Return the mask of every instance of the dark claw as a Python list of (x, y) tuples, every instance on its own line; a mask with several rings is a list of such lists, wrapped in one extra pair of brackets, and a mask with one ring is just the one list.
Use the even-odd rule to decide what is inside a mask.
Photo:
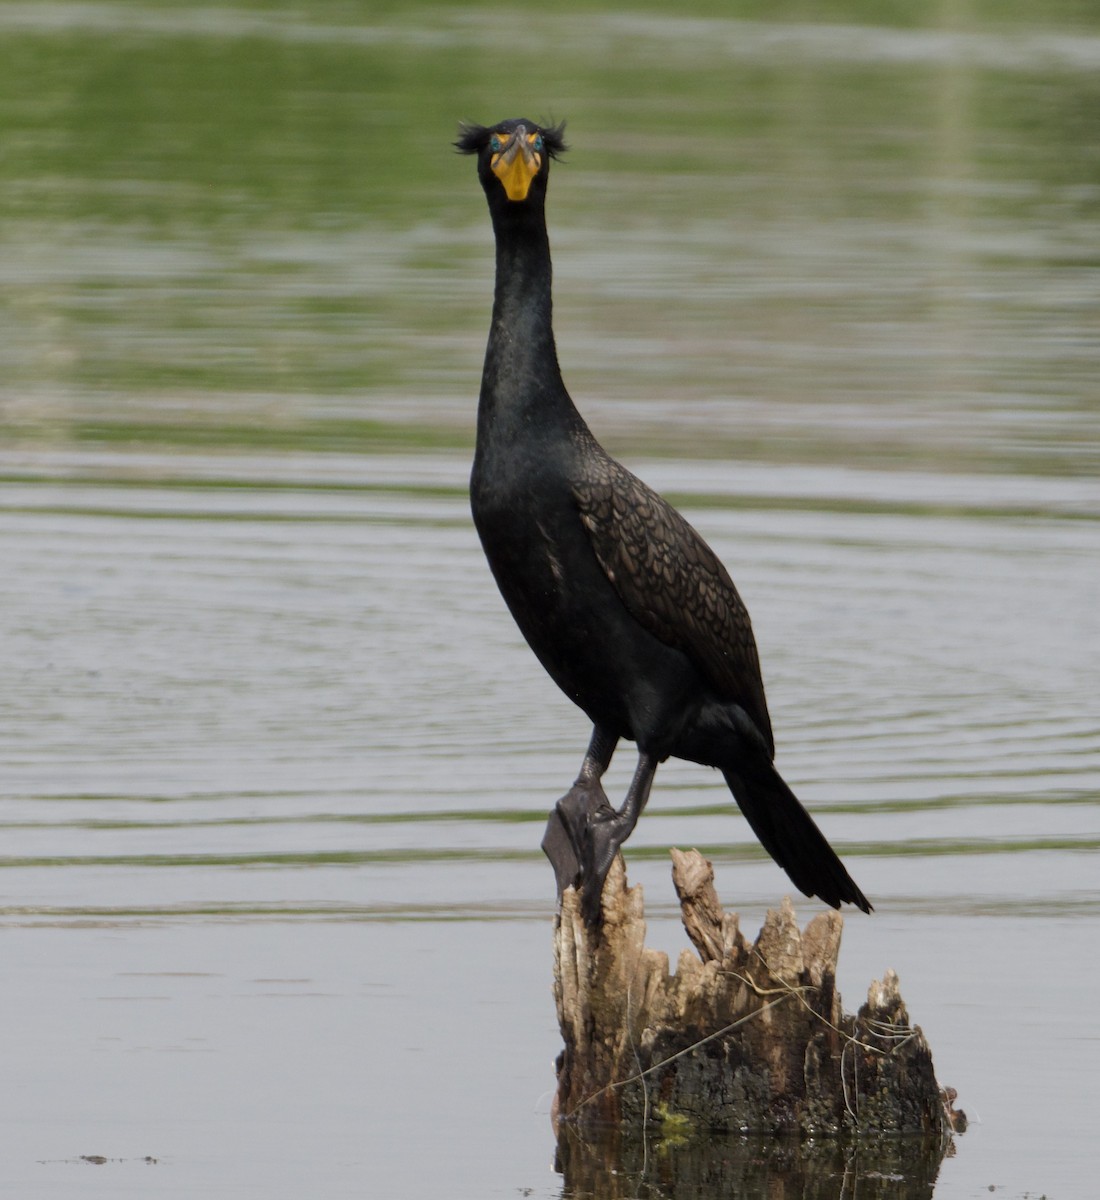
[(581, 882), (581, 913), (586, 927), (593, 930), (599, 927), (602, 917), (601, 901), (603, 888), (606, 877), (606, 872), (601, 876), (590, 875)]

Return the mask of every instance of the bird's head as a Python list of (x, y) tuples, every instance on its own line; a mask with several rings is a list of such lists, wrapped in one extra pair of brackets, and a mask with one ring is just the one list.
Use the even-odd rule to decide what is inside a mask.
[(478, 175), (492, 208), (498, 204), (526, 204), (543, 201), (545, 195), (550, 159), (558, 157), (566, 149), (563, 137), (564, 123), (546, 128), (526, 119), (510, 119), (488, 127), (469, 124), (462, 127), (455, 145), (459, 152), (478, 155)]

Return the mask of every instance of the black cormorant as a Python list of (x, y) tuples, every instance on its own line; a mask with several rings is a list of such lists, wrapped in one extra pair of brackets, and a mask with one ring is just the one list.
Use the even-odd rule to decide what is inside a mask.
[[(872, 908), (816, 825), (773, 766), (774, 742), (749, 615), (726, 569), (696, 531), (673, 507), (604, 451), (575, 407), (561, 378), (551, 321), (551, 265), (544, 208), (550, 161), (565, 149), (561, 129), (515, 118), (490, 127), (463, 126), (456, 147), (476, 157), (496, 240), (495, 295), (480, 394), (471, 491), (473, 518), (498, 587), (525, 638), (553, 680), (593, 721), (593, 733), (576, 782), (551, 813), (543, 846), (554, 867), (560, 891), (574, 883), (581, 889), (585, 920), (598, 923), (603, 882), (617, 851), (632, 831), (647, 801), (657, 765), (671, 755), (718, 768), (760, 842), (801, 891), (836, 907), (848, 901), (866, 912)], [(618, 742), (625, 737), (638, 745), (638, 765), (621, 809), (611, 807), (600, 782)]]

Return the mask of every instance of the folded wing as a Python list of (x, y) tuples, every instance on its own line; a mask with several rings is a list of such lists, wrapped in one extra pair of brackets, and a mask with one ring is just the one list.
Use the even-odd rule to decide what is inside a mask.
[(722, 698), (738, 704), (755, 724), (774, 757), (774, 742), (764, 692), (758, 654), (747, 609), (725, 567), (694, 528), (667, 502), (633, 474), (610, 458), (602, 458), (574, 487), (574, 496), (597, 558), (630, 614), (652, 635), (686, 655)]

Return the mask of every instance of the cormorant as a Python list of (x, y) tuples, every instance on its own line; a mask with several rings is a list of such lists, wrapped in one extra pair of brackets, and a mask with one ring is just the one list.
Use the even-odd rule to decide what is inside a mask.
[[(550, 162), (564, 151), (563, 129), (514, 118), (489, 127), (463, 125), (455, 147), (476, 156), (496, 241), (495, 295), (479, 401), (471, 496), (474, 522), (500, 591), (525, 638), (554, 681), (587, 714), (595, 727), (577, 779), (550, 815), (543, 847), (555, 868), (559, 892), (574, 884), (581, 888), (583, 916), (591, 926), (599, 923), (602, 885), (616, 853), (632, 831), (647, 801), (658, 763), (673, 756), (718, 768), (758, 839), (801, 891), (836, 907), (848, 901), (868, 913), (872, 908), (817, 826), (773, 766), (774, 743), (750, 617), (728, 573), (703, 539), (673, 507), (604, 451), (575, 407), (561, 378), (551, 320), (551, 261), (544, 208)], [(618, 743), (624, 737), (637, 743), (638, 765), (621, 809), (611, 807), (600, 782)]]

